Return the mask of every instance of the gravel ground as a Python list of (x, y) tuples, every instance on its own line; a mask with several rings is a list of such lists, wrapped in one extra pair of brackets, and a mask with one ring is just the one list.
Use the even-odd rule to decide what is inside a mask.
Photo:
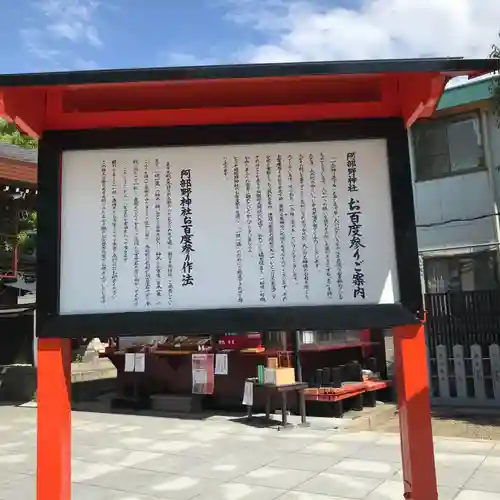
[[(500, 410), (495, 411), (482, 409), (460, 409), (437, 408), (432, 410), (432, 418), (433, 432), (435, 436), (490, 440), (500, 441)], [(348, 425), (346, 430), (355, 431), (368, 430), (387, 433), (399, 433), (398, 415), (396, 406), (392, 404), (383, 404), (372, 410), (365, 409), (362, 416), (355, 418)]]

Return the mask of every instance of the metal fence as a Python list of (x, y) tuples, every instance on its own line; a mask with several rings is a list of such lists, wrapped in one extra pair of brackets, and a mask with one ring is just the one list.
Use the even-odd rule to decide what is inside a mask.
[(427, 314), (427, 329), (429, 348), (431, 357), (436, 357), (436, 345), (443, 345), (452, 346), (458, 344), (464, 346), (466, 353), (470, 355), (470, 345), (480, 345), (483, 349), (483, 354), (487, 354), (488, 346), (494, 344), (500, 344), (500, 291), (484, 291), (425, 294), (425, 303)]
[(425, 299), (427, 314), (427, 340), (428, 344), (433, 400), (445, 404), (467, 404), (500, 406), (500, 291), (476, 291), (472, 292), (461, 292), (426, 294)]

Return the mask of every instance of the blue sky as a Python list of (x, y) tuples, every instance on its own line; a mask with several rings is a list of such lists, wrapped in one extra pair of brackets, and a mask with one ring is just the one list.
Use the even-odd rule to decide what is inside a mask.
[(434, 56), (486, 56), (500, 26), (500, 2), (495, 0), (281, 0), (100, 0), (2, 0), (0, 4), (3, 36), (7, 41), (0, 56), (0, 73), (16, 73), (103, 68), (117, 68), (250, 62), (277, 62), (281, 61)]

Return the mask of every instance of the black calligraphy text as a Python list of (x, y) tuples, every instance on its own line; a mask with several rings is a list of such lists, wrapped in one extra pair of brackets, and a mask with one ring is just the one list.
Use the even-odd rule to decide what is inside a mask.
[(297, 228), (296, 219), (295, 197), (293, 181), (293, 157), (290, 153), (287, 158), (288, 162), (288, 190), (289, 212), (291, 239), (292, 268), (292, 277), (294, 282), (298, 284), (297, 260), (296, 237)]
[[(351, 195), (348, 202), (349, 233), (350, 243), (349, 247), (353, 253), (353, 261), (354, 266), (352, 278), (352, 282), (354, 298), (360, 298), (364, 299), (366, 295), (365, 290), (365, 278), (363, 266), (364, 262), (362, 258), (362, 254), (365, 247), (363, 240), (362, 227), (361, 221), (362, 213), (360, 201)], [(348, 181), (348, 192), (358, 192), (356, 154), (355, 152), (348, 152), (347, 157)]]
[(304, 157), (301, 153), (299, 156), (299, 175), (300, 187), (301, 229), (302, 251), (302, 262), (304, 285), (303, 283), (305, 298), (309, 300), (309, 272), (308, 253), (307, 230), (305, 191), (305, 178)]
[(181, 199), (181, 217), (183, 222), (182, 226), (181, 247), (181, 251), (184, 257), (182, 268), (182, 287), (194, 285), (192, 252), (194, 252), (193, 241), (192, 204), (192, 186), (191, 169), (182, 169), (180, 177)]
[(268, 240), (269, 256), (270, 276), (271, 294), (273, 299), (275, 299), (277, 290), (276, 283), (275, 258), (275, 248), (274, 225), (273, 202), (272, 181), (271, 177), (272, 167), (272, 160), (270, 155), (266, 155), (266, 160), (267, 193), (268, 224)]
[(236, 233), (235, 237), (237, 274), (237, 295), (239, 304), (243, 302), (243, 277), (242, 254), (242, 242), (241, 219), (241, 207), (240, 182), (239, 161), (239, 157), (233, 157), (233, 182), (235, 206), (235, 211)]
[(255, 158), (256, 191), (257, 216), (258, 236), (258, 249), (259, 275), (259, 292), (260, 302), (266, 302), (264, 270), (265, 266), (263, 244), (264, 243), (263, 228), (263, 215), (262, 192), (261, 180), (260, 161), (258, 154)]
[(318, 226), (318, 215), (316, 195), (316, 176), (314, 156), (311, 152), (309, 155), (309, 165), (310, 169), (309, 173), (310, 187), (310, 191), (312, 218), (312, 234), (314, 257), (314, 262), (317, 269), (319, 269), (320, 260), (319, 259), (319, 249)]
[(250, 168), (250, 160), (251, 160), (249, 156), (245, 156), (244, 160), (245, 174), (245, 203), (246, 201), (245, 210), (246, 215), (247, 237), (247, 249), (248, 253), (252, 253), (253, 242), (252, 219), (252, 198), (251, 191)]
[(112, 160), (112, 190), (111, 188), (112, 202), (112, 274), (111, 278), (112, 284), (112, 298), (116, 300), (117, 294), (117, 286), (118, 274), (117, 270), (118, 258), (117, 251), (118, 247), (117, 240), (117, 223), (118, 219), (117, 214), (117, 164), (116, 160)]
[(107, 272), (108, 274), (107, 265), (107, 241), (108, 237), (107, 216), (107, 177), (108, 173), (106, 160), (101, 163), (101, 190), (100, 207), (101, 211), (100, 216), (101, 222), (100, 226), (101, 238), (101, 262), (100, 266), (101, 296), (101, 303), (106, 305), (107, 299)]
[(133, 160), (133, 227), (134, 231), (133, 244), (133, 261), (134, 305), (139, 306), (139, 293), (140, 277), (139, 262), (140, 258), (139, 223), (139, 160)]
[(149, 175), (149, 163), (147, 159), (144, 164), (143, 185), (144, 207), (144, 236), (145, 240), (144, 249), (144, 283), (145, 303), (146, 307), (151, 307), (151, 253), (150, 236), (151, 232), (150, 215), (150, 198)]
[(167, 266), (168, 288), (167, 287), (168, 301), (168, 305), (172, 307), (173, 301), (173, 233), (172, 210), (173, 203), (172, 198), (172, 175), (170, 162), (167, 161), (166, 165), (165, 174), (166, 199), (167, 207), (167, 248), (168, 246), (167, 255), (168, 261)]
[(337, 170), (336, 159), (332, 158), (330, 161), (330, 168), (332, 188), (332, 201), (333, 223), (335, 242), (335, 261), (337, 273), (337, 291), (339, 300), (343, 300), (344, 294), (343, 269), (343, 265), (341, 253), (340, 230), (340, 215), (338, 203), (337, 182)]
[(327, 188), (327, 182), (325, 161), (325, 157), (324, 153), (320, 153), (320, 166), (321, 194), (322, 202), (321, 207), (323, 219), (323, 225), (324, 231), (323, 235), (324, 243), (325, 260), (326, 282), (327, 298), (333, 298), (332, 283), (332, 277), (330, 249), (330, 227), (329, 210), (328, 206), (329, 196)]
[(283, 158), (281, 154), (278, 154), (276, 164), (277, 175), (278, 195), (279, 230), (280, 238), (280, 257), (281, 279), (281, 289), (282, 294), (281, 298), (282, 302), (286, 302), (288, 299), (288, 287), (286, 269), (286, 255), (285, 248), (286, 250), (285, 221), (284, 194), (283, 181)]
[(154, 183), (155, 213), (155, 236), (156, 250), (155, 254), (156, 260), (156, 270), (155, 274), (156, 280), (156, 305), (161, 305), (161, 300), (163, 291), (162, 264), (163, 255), (161, 249), (162, 242), (161, 239), (161, 183), (160, 162), (158, 158), (155, 161)]

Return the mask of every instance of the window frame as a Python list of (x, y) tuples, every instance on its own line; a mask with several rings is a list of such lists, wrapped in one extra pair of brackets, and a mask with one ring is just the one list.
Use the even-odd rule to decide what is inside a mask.
[[(412, 130), (412, 140), (414, 163), (415, 182), (425, 182), (460, 175), (464, 175), (487, 170), (485, 144), (484, 138), (485, 132), (481, 118), (481, 111), (479, 109), (471, 111), (420, 121), (416, 123)], [(450, 149), (447, 130), (449, 125), (459, 122), (466, 121), (470, 119), (476, 119), (478, 123), (481, 142), (480, 146), (482, 153), (481, 160), (477, 166), (460, 170), (451, 170)], [(417, 152), (417, 141), (418, 127), (433, 126), (437, 126), (441, 125), (446, 127), (446, 152), (448, 159), (448, 166), (449, 170), (445, 173), (440, 173), (436, 175), (427, 176), (422, 174), (422, 170), (419, 166), (419, 156)], [(426, 155), (430, 157), (433, 155)]]

